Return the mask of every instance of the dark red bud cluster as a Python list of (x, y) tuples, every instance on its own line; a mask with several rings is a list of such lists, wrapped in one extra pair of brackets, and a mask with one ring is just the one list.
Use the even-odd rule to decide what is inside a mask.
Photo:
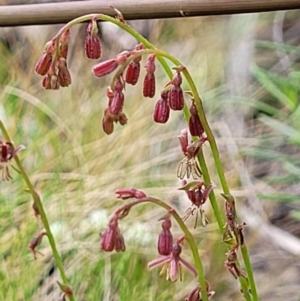
[(70, 33), (67, 29), (61, 36), (58, 42), (58, 52), (56, 52), (56, 38), (47, 43), (43, 54), (41, 58), (37, 63), (35, 67), (36, 72), (44, 77), (42, 81), (42, 86), (46, 89), (51, 89), (56, 90), (60, 87), (68, 87), (71, 83), (71, 76), (67, 64), (68, 45), (70, 37)]
[(148, 57), (146, 65), (145, 64), (146, 73), (143, 84), (143, 93), (144, 97), (148, 97), (150, 98), (154, 97), (155, 93), (155, 89), (156, 85), (155, 80), (155, 68), (156, 70), (155, 61), (155, 55), (153, 54)]
[(118, 218), (115, 214), (111, 219), (108, 225), (108, 228), (100, 235), (101, 239), (100, 245), (101, 249), (107, 252), (110, 252), (114, 250), (117, 252), (121, 252), (120, 251), (124, 252), (126, 248), (124, 238), (122, 234), (118, 225)]
[(97, 59), (101, 58), (101, 56), (102, 52), (100, 39), (98, 35), (98, 30), (97, 21), (94, 17), (89, 23), (87, 29), (87, 37), (86, 35), (84, 46), (85, 50), (85, 54), (88, 59)]

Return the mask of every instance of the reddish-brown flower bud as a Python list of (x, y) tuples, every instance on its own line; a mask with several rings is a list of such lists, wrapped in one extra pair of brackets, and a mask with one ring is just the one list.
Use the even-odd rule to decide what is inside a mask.
[(109, 106), (111, 114), (116, 115), (117, 115), (122, 112), (124, 103), (124, 95), (122, 91), (123, 89), (123, 85), (120, 79), (121, 78), (118, 78), (115, 84), (114, 89), (114, 96)]
[(184, 106), (184, 103), (183, 92), (181, 88), (181, 87), (173, 85), (170, 90), (169, 93), (169, 105), (172, 110), (183, 110)]
[(143, 89), (143, 93), (144, 97), (148, 97), (150, 98), (154, 97), (155, 93), (155, 75), (152, 73), (147, 73), (144, 79)]
[(46, 75), (51, 65), (52, 61), (52, 54), (50, 54), (46, 52), (44, 52), (42, 56), (35, 66), (35, 70), (38, 74), (42, 75)]
[(153, 120), (158, 123), (165, 123), (168, 121), (170, 113), (170, 109), (168, 101), (168, 92), (164, 91), (161, 93), (161, 97), (157, 102), (155, 106), (153, 116)]
[(125, 113), (121, 112), (118, 116), (118, 120), (121, 125), (123, 126), (127, 124), (128, 119)]
[(117, 189), (115, 193), (117, 198), (126, 199), (131, 198), (142, 199), (147, 197), (145, 193), (139, 190), (132, 188), (125, 188), (123, 189)]
[(65, 58), (61, 57), (58, 60), (58, 72), (57, 76), (59, 85), (63, 87), (66, 87), (70, 85), (71, 83), (71, 76), (69, 71), (67, 67), (67, 63)]
[(59, 88), (58, 76), (56, 74), (52, 74), (54, 75), (51, 75), (50, 82), (50, 86), (52, 90), (58, 90)]
[(124, 252), (126, 249), (124, 238), (122, 234), (121, 234), (119, 230), (116, 237), (115, 246), (116, 253), (117, 252), (122, 252), (120, 251)]
[(88, 35), (85, 39), (85, 43), (84, 44), (86, 57), (89, 59), (98, 59), (100, 58), (102, 53), (101, 48), (100, 38), (97, 35), (95, 36)]
[(177, 71), (173, 76), (171, 83), (175, 86), (180, 87), (182, 83), (182, 78), (180, 72)]
[(109, 74), (115, 70), (118, 66), (116, 59), (111, 59), (101, 62), (93, 67), (92, 71), (96, 77), (101, 77)]
[(137, 82), (139, 78), (140, 72), (140, 63), (135, 61), (133, 61), (128, 65), (125, 78), (126, 83), (133, 85), (135, 85)]
[(38, 74), (42, 75), (46, 75), (51, 65), (52, 61), (52, 56), (54, 49), (54, 41), (52, 40), (46, 44), (44, 52), (42, 56), (35, 66), (35, 70)]
[(112, 134), (114, 130), (114, 122), (110, 114), (109, 113), (109, 109), (106, 109), (104, 115), (102, 119), (102, 127), (105, 133), (108, 135)]
[(168, 218), (163, 221), (162, 226), (163, 230), (162, 231), (159, 235), (157, 247), (158, 249), (158, 253), (161, 255), (166, 255), (164, 256), (170, 255), (172, 251), (173, 241), (173, 236), (170, 230), (172, 224), (170, 219)]
[(102, 235), (101, 233), (101, 241), (100, 245), (102, 250), (109, 252), (116, 250), (117, 252), (124, 251), (125, 251), (126, 248), (123, 236), (120, 231), (118, 224), (118, 218), (115, 214), (110, 221), (108, 227)]
[(154, 73), (156, 68), (155, 65), (155, 55), (150, 55), (145, 66), (146, 71), (147, 71), (146, 75), (144, 79), (143, 88), (143, 93), (144, 97), (150, 97), (150, 98), (154, 97), (155, 93), (155, 77)]
[(60, 56), (61, 56), (66, 59), (67, 58), (68, 50), (68, 46), (70, 38), (70, 31), (69, 29), (65, 31), (64, 32), (61, 37), (59, 43), (60, 41), (60, 45), (59, 52)]
[(204, 131), (204, 129), (201, 122), (199, 118), (197, 109), (194, 103), (195, 102), (193, 102), (190, 108), (190, 111), (191, 115), (189, 121), (189, 127), (190, 133), (192, 136), (196, 136), (200, 137), (203, 135)]
[(51, 79), (51, 76), (48, 74), (46, 74), (42, 81), (42, 86), (46, 89), (51, 89), (51, 81), (50, 83)]

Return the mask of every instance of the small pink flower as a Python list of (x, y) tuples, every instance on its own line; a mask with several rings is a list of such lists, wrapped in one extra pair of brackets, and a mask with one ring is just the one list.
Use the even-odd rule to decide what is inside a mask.
[(168, 101), (168, 92), (164, 91), (161, 93), (161, 97), (157, 102), (154, 109), (153, 116), (153, 120), (158, 123), (165, 123), (168, 121), (170, 113), (170, 109)]
[(26, 147), (22, 145), (17, 146), (19, 147), (14, 148), (12, 143), (10, 142), (5, 142), (0, 140), (0, 170), (2, 173), (2, 179), (3, 181), (12, 179), (12, 175), (11, 177), (9, 170), (9, 167), (11, 164), (12, 159), (22, 150)]
[(166, 274), (166, 279), (171, 281), (171, 282), (175, 281), (179, 278), (181, 281), (182, 279), (182, 265), (186, 267), (195, 277), (197, 276), (197, 272), (195, 268), (188, 262), (182, 258), (180, 256), (182, 249), (179, 243), (175, 243), (172, 248), (172, 250), (171, 254), (167, 256), (163, 256), (152, 261), (148, 263), (148, 268), (151, 269), (157, 266), (164, 264), (164, 265), (160, 273), (161, 274)]

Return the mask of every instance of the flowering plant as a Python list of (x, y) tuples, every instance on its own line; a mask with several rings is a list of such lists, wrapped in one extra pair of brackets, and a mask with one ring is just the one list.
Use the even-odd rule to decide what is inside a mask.
[[(156, 93), (156, 80), (155, 73), (159, 62), (168, 78), (158, 100), (154, 105), (153, 121), (160, 124), (168, 122), (171, 112), (183, 112), (187, 122), (187, 129), (183, 129), (178, 137), (183, 158), (178, 164), (177, 177), (183, 182), (179, 190), (184, 190), (191, 203), (184, 216), (180, 216), (175, 209), (165, 202), (134, 188), (122, 188), (116, 191), (116, 197), (123, 200), (135, 199), (127, 202), (112, 213), (106, 229), (100, 232), (100, 248), (105, 252), (124, 252), (127, 247), (119, 226), (120, 221), (127, 217), (134, 206), (144, 203), (151, 203), (161, 207), (164, 212), (161, 217), (162, 229), (157, 241), (157, 250), (160, 257), (148, 263), (149, 269), (162, 265), (161, 275), (165, 275), (168, 281), (182, 280), (182, 267), (186, 268), (193, 277), (197, 277), (198, 284), (186, 297), (186, 301), (207, 301), (215, 294), (205, 276), (205, 272), (195, 239), (185, 222), (190, 217), (196, 215), (194, 227), (197, 227), (199, 215), (202, 227), (209, 223), (202, 207), (209, 199), (224, 242), (229, 249), (224, 257), (224, 265), (233, 276), (240, 281), (241, 291), (245, 299), (254, 301), (258, 300), (255, 283), (243, 232), (245, 224), (238, 219), (235, 200), (231, 194), (224, 173), (216, 142), (206, 118), (201, 99), (188, 68), (170, 54), (155, 47), (126, 23), (121, 13), (115, 10), (118, 17), (114, 18), (101, 14), (84, 15), (69, 22), (46, 44), (44, 52), (35, 67), (35, 72), (42, 76), (42, 86), (46, 89), (57, 89), (70, 86), (73, 81), (67, 63), (69, 42), (71, 38), (70, 30), (74, 25), (88, 21), (87, 34), (83, 45), (87, 59), (101, 59), (102, 49), (97, 22), (101, 20), (113, 23), (133, 36), (138, 42), (134, 49), (124, 51), (114, 57), (96, 64), (92, 69), (94, 76), (100, 78), (114, 73), (111, 82), (106, 91), (107, 105), (102, 118), (102, 127), (104, 132), (109, 135), (113, 134), (115, 125), (125, 126), (129, 119), (124, 112), (125, 105), (125, 85), (136, 85), (142, 75), (141, 68), (142, 57), (146, 56), (147, 60), (144, 66), (143, 85), (143, 97), (153, 98)], [(36, 249), (45, 235), (48, 239), (63, 283), (58, 283), (61, 290), (61, 300), (75, 300), (76, 287), (71, 289), (62, 260), (58, 252), (41, 199), (35, 190), (17, 155), (24, 146), (14, 147), (2, 121), (0, 125), (5, 140), (0, 143), (3, 178), (9, 181), (11, 177), (6, 166), (14, 157), (19, 171), (22, 175), (34, 200), (33, 208), (35, 215), (41, 218), (44, 228), (31, 242), (28, 247), (36, 258), (39, 251)], [(225, 221), (213, 190), (215, 186), (211, 180), (202, 149), (203, 144), (209, 144), (223, 191)], [(182, 246), (184, 242), (188, 243), (195, 262), (191, 263), (184, 258), (184, 250)], [(174, 220), (181, 229), (182, 235), (174, 238), (171, 229)], [(190, 90), (184, 92), (181, 85), (184, 79)], [(242, 255), (245, 271), (238, 260), (238, 251)], [(168, 66), (166, 60), (173, 64), (173, 69)]]

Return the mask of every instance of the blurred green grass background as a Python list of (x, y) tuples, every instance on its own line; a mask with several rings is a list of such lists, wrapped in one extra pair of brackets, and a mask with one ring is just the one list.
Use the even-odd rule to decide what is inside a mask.
[[(164, 212), (148, 204), (134, 209), (121, 225), (128, 250), (123, 254), (105, 254), (99, 250), (99, 232), (104, 230), (108, 217), (121, 202), (115, 199), (114, 190), (124, 187), (134, 187), (172, 203), (182, 214), (189, 205), (183, 193), (177, 191), (176, 167), (181, 158), (177, 136), (186, 125), (180, 113), (172, 112), (170, 121), (165, 125), (153, 124), (152, 111), (160, 91), (168, 81), (159, 66), (157, 72), (157, 91), (155, 99), (142, 99), (142, 76), (136, 88), (127, 87), (125, 99), (125, 111), (130, 120), (125, 127), (116, 126), (113, 134), (107, 137), (101, 129), (101, 118), (107, 102), (105, 92), (111, 78), (97, 79), (91, 75), (92, 62), (85, 59), (83, 48), (85, 26), (78, 26), (72, 29), (68, 64), (72, 74), (72, 86), (56, 91), (44, 91), (41, 86), (41, 78), (32, 71), (46, 43), (61, 26), (37, 26), (24, 28), (3, 29), (3, 38), (0, 44), (1, 116), (15, 144), (24, 144), (27, 148), (19, 155), (43, 202), (77, 300), (183, 300), (197, 283), (186, 273), (183, 282), (169, 283), (158, 276), (159, 270), (147, 271), (147, 262), (157, 257), (156, 242), (160, 227), (158, 220)], [(296, 262), (297, 243), (294, 252), (280, 249), (276, 240), (270, 236), (268, 242), (260, 229), (268, 226), (278, 209), (283, 210), (280, 203), (288, 203), (286, 218), (295, 223), (293, 228), (285, 228), (286, 222), (276, 225), (286, 233), (298, 234), (300, 161), (299, 152), (300, 131), (299, 118), (299, 36), (294, 32), (300, 27), (297, 12), (144, 21), (131, 22), (132, 26), (146, 34), (154, 45), (175, 55), (191, 72), (203, 99), (208, 118), (217, 137), (228, 180), (237, 198), (241, 219), (247, 221), (246, 240), (249, 245), (261, 300), (299, 300), (295, 289), (300, 284), (294, 270), (278, 281), (276, 273)], [(43, 225), (33, 216), (32, 200), (20, 175), (14, 172), (12, 182), (1, 182), (0, 207), (0, 300), (38, 300), (55, 301), (60, 297), (56, 281), (59, 277), (47, 240), (43, 240), (39, 249), (43, 254), (35, 262), (27, 246)], [(211, 223), (206, 227), (193, 230), (204, 262), (207, 278), (216, 294), (213, 300), (242, 300), (238, 284), (224, 268), (226, 250), (208, 204), (206, 210)], [(101, 25), (104, 59), (112, 57), (125, 48), (130, 49), (135, 44), (126, 35), (106, 25)], [(217, 185), (216, 193), (220, 192), (217, 177), (209, 153), (209, 147), (204, 147), (213, 180)], [(192, 259), (187, 246), (184, 251), (185, 259)], [(252, 217), (258, 217), (260, 224), (253, 222)], [(180, 231), (174, 225), (174, 231), (179, 237)], [(275, 244), (270, 251), (266, 245)], [(271, 267), (266, 263), (272, 259)]]

